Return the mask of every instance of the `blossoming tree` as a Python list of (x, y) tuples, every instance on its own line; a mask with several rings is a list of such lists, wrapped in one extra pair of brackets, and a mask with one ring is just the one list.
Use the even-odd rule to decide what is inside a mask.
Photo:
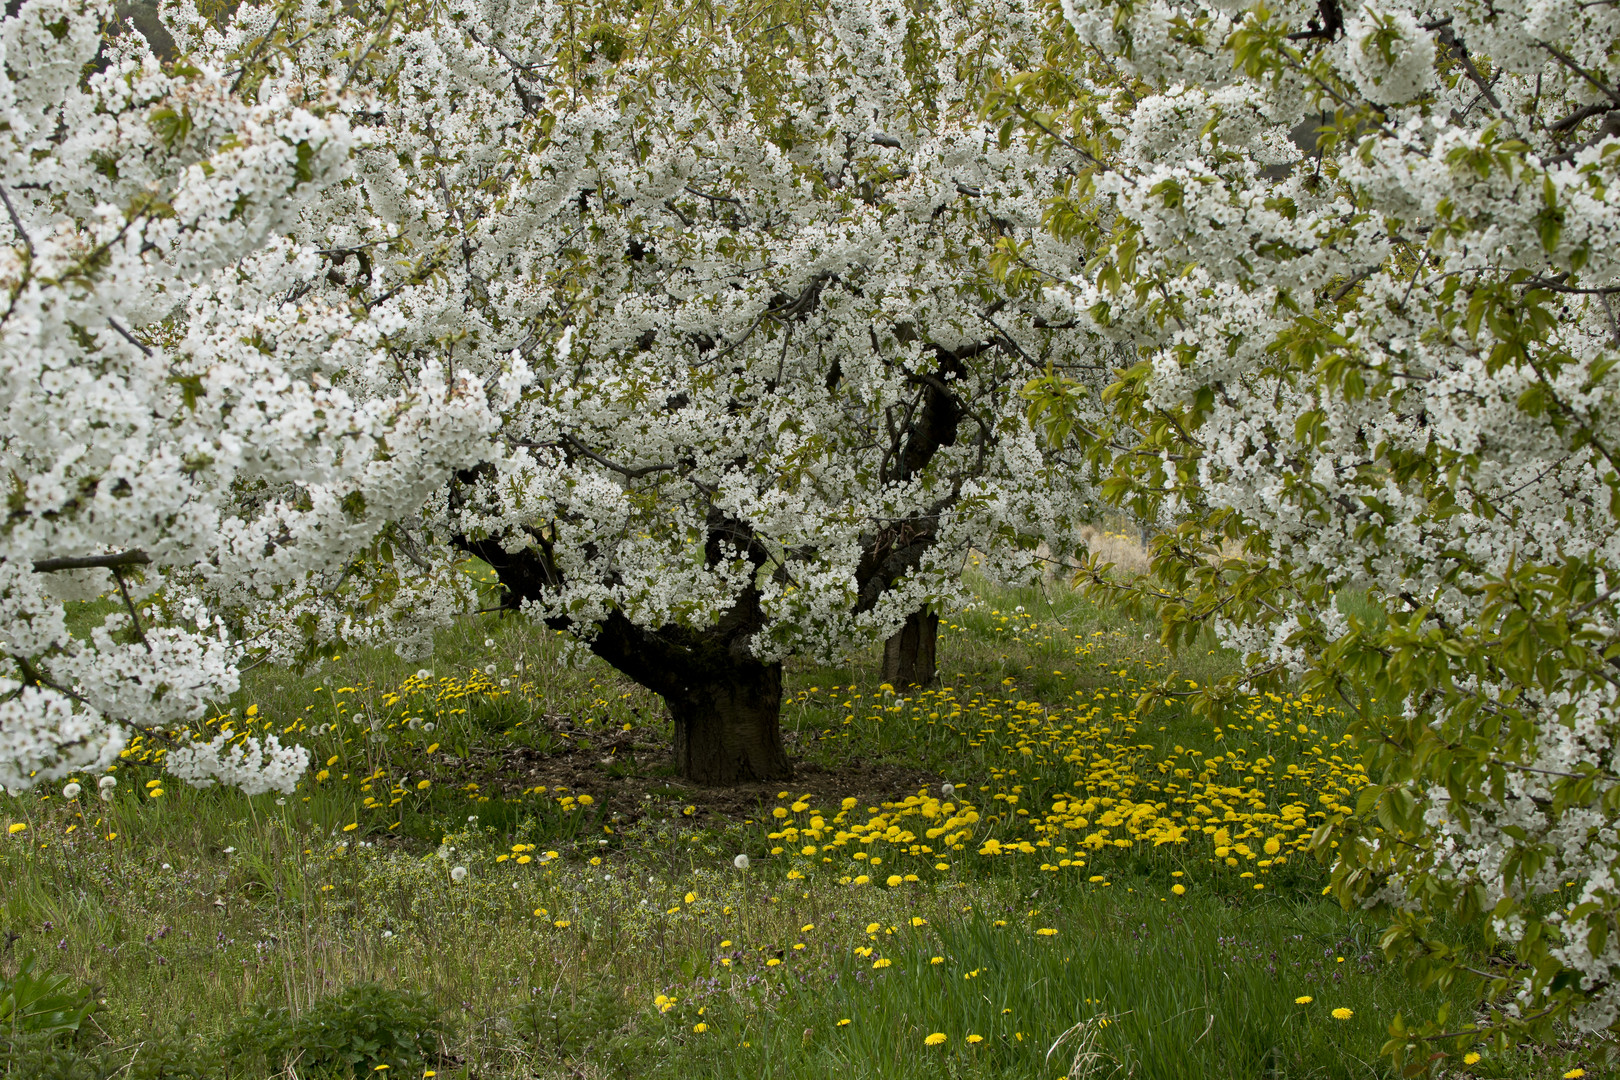
[[(1393, 918), (1385, 943), (1427, 981), (1478, 980), (1487, 991), (1494, 1021), (1394, 1029), (1389, 1050), (1415, 1066), (1482, 1029), (1568, 1020), (1594, 1030), (1620, 1021), (1620, 759), (1617, 416), (1620, 73), (1613, 58), (1614, 10), (1605, 4), (1288, 2), (1265, 6), (1190, 0), (1064, 0), (1044, 63), (1001, 86), (996, 105), (1005, 139), (1043, 146), (1070, 169), (1068, 190), (1049, 211), (1053, 232), (1098, 255), (1082, 276), (1044, 266), (1038, 253), (1004, 240), (997, 263), (1009, 280), (1045, 283), (1092, 341), (1123, 356), (1119, 378), (1097, 395), (1056, 369), (1029, 387), (1034, 412), (1057, 438), (1077, 440), (1104, 473), (1110, 498), (1158, 527), (1153, 577), (1135, 595), (1164, 615), (1170, 641), (1211, 626), (1249, 661), (1240, 675), (1201, 692), (1205, 704), (1299, 677), (1322, 699), (1356, 714), (1370, 785), (1332, 805), (1317, 842), (1335, 858), (1334, 887), (1344, 902), (1379, 906)], [(1487, 926), (1512, 959), (1474, 968), (1441, 928), (1440, 916)]]
[[(11, 785), (108, 760), (126, 723), (158, 728), (186, 721), (231, 688), (242, 659), (300, 660), (345, 641), (422, 648), (433, 628), (479, 604), (464, 564), (473, 555), (498, 574), (501, 604), (563, 632), (666, 699), (684, 774), (711, 783), (788, 773), (777, 725), (783, 658), (892, 636), (929, 603), (952, 598), (970, 544), (1010, 574), (1031, 569), (1035, 537), (1061, 537), (1083, 507), (1083, 486), (1046, 459), (1013, 406), (1019, 388), (1077, 341), (1051, 301), (1000, 288), (983, 265), (998, 237), (1017, 236), (1071, 271), (1066, 249), (1037, 228), (1058, 170), (1022, 147), (998, 147), (973, 111), (981, 71), (1031, 60), (1039, 23), (1020, 9), (844, 4), (831, 17), (776, 3), (725, 16), (547, 3), (240, 6), (221, 24), (183, 2), (162, 9), (178, 59), (161, 64), (103, 8), (65, 0), (26, 0), (3, 33), (40, 62), (6, 68), (13, 114), (4, 179), (13, 228), (4, 454), (15, 492), (0, 548), (9, 679), (0, 690), (0, 778)], [(288, 788), (303, 767), (301, 751), (230, 736), (176, 745), (166, 760), (186, 778)], [(67, 633), (61, 600), (112, 586), (127, 606), (86, 639)]]
[[(362, 398), (340, 387), (330, 373), (370, 352), (376, 326), (341, 308), (282, 295), (289, 279), (315, 272), (320, 256), (287, 235), (312, 198), (347, 171), (353, 131), (324, 88), (299, 88), (276, 73), (288, 39), (273, 32), (230, 53), (234, 67), (158, 66), (139, 37), (107, 35), (109, 8), (47, 0), (22, 5), (0, 25), (4, 163), (0, 191), (12, 236), (0, 253), (6, 300), (0, 319), (0, 454), (7, 476), (7, 514), (0, 535), (0, 630), (8, 669), (0, 677), (0, 781), (10, 787), (113, 760), (129, 723), (155, 729), (197, 718), (208, 700), (234, 691), (242, 646), (207, 599), (208, 581), (255, 578), (266, 588), (299, 580), (309, 560), (341, 547), (336, 533), (367, 526), (340, 504), (344, 493), (371, 493), (371, 522), (418, 502), (435, 482), (431, 461), (446, 469), (477, 459), (477, 439), (496, 425), (489, 388), (427, 362), (388, 389)], [(171, 769), (200, 782), (223, 776), (254, 790), (292, 785), (306, 756), (274, 741), (181, 747), (170, 757)], [(61, 601), (115, 588), (128, 606), (84, 638), (69, 633)], [(256, 515), (237, 513), (237, 487), (254, 483), (299, 491), (263, 501)]]

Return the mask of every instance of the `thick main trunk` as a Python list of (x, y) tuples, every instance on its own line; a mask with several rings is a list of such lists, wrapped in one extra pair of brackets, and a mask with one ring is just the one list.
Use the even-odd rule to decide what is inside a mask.
[(933, 685), (937, 681), (936, 652), (939, 620), (937, 614), (925, 609), (911, 613), (900, 630), (885, 642), (883, 666), (883, 681), (898, 687), (912, 686), (925, 687)]
[(674, 752), (677, 767), (684, 778), (701, 784), (718, 785), (791, 778), (792, 772), (782, 741), (779, 722), (782, 693), (782, 665), (746, 661), (724, 670), (693, 675), (690, 684), (663, 694), (674, 723)]

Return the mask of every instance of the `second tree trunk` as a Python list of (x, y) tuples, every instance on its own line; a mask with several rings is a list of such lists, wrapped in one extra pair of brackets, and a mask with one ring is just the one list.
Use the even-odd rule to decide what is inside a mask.
[(925, 609), (911, 614), (898, 632), (885, 642), (883, 669), (883, 681), (897, 687), (913, 686), (924, 687), (933, 685), (937, 679), (936, 664), (936, 652), (939, 618), (932, 612)]

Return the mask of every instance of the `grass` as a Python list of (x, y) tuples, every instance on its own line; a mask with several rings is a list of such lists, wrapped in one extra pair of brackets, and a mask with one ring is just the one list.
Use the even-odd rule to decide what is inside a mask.
[[(596, 663), (574, 664), (556, 636), (497, 616), (469, 619), (442, 635), (426, 669), (377, 650), (332, 657), (316, 672), (251, 672), (238, 696), (198, 730), (297, 740), (313, 751), (312, 770), (293, 796), (190, 789), (161, 778), (161, 741), (132, 744), (111, 802), (45, 790), (0, 803), (0, 817), (25, 827), (0, 844), (6, 974), (28, 954), (94, 988), (100, 1003), (77, 1043), (126, 1050), (183, 1029), (205, 1053), (259, 1006), (304, 1013), (367, 982), (421, 991), (440, 1017), (440, 1049), (419, 1066), (442, 1077), (1106, 1077), (1382, 1077), (1390, 1073), (1378, 1054), (1391, 1019), (1473, 1007), (1408, 985), (1377, 952), (1378, 925), (1321, 899), (1325, 873), (1302, 849), (1314, 825), (1348, 804), (1360, 779), (1341, 713), (1295, 696), (1259, 699), (1219, 728), (1169, 706), (1138, 716), (1135, 687), (1168, 671), (1201, 682), (1234, 662), (1211, 645), (1170, 656), (1146, 628), (1063, 588), (1000, 592), (980, 583), (977, 602), (943, 620), (940, 688), (908, 695), (877, 685), (875, 652), (833, 668), (791, 667), (783, 726), (800, 775), (787, 785), (713, 792), (684, 785), (671, 771), (658, 700)], [(1574, 1043), (1439, 1063), (1459, 1076), (1554, 1077), (1590, 1063), (1592, 1046)], [(208, 1075), (258, 1077), (265, 1068), (215, 1056)]]

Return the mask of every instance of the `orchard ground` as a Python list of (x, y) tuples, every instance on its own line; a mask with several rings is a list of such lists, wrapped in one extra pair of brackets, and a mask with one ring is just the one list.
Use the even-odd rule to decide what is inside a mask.
[[(1343, 713), (1316, 701), (1267, 696), (1218, 726), (1167, 706), (1139, 715), (1134, 691), (1169, 670), (1196, 683), (1235, 662), (1212, 646), (1170, 655), (1147, 628), (1058, 586), (1015, 593), (979, 587), (977, 603), (942, 620), (940, 687), (910, 694), (876, 683), (876, 651), (836, 668), (790, 665), (783, 727), (798, 775), (790, 784), (709, 791), (674, 780), (659, 701), (595, 662), (571, 666), (559, 639), (518, 620), (478, 616), (443, 635), (427, 669), (378, 650), (335, 656), (307, 676), (259, 670), (207, 729), (301, 741), (316, 756), (300, 790), (289, 796), (192, 789), (163, 779), (160, 743), (143, 739), (127, 751), (107, 802), (89, 775), (73, 800), (56, 787), (0, 802), (6, 978), (28, 957), (93, 989), (99, 1004), (62, 1055), (138, 1061), (149, 1044), (211, 1076), (310, 1076), (297, 1054), (253, 1044), (251, 1017), (313, 1015), (348, 987), (372, 983), (421, 993), (437, 1025), (422, 1057), (356, 1038), (353, 1075), (504, 1077), (1377, 1077), (1391, 1074), (1379, 1051), (1397, 1014), (1432, 1017), (1445, 1001), (1407, 984), (1378, 952), (1379, 924), (1321, 898), (1327, 872), (1303, 849), (1318, 821), (1353, 803), (1360, 776)], [(1593, 1043), (1576, 1042), (1436, 1060), (1440, 1075), (1527, 1078), (1600, 1075)], [(14, 1050), (0, 1074), (38, 1068)], [(1452, 1018), (1466, 1024), (1471, 1002), (1449, 1002)]]

